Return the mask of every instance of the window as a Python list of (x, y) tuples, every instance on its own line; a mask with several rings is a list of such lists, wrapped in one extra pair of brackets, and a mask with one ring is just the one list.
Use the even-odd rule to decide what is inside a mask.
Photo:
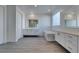
[(54, 26), (59, 26), (60, 24), (60, 12), (56, 13), (53, 17), (52, 24)]

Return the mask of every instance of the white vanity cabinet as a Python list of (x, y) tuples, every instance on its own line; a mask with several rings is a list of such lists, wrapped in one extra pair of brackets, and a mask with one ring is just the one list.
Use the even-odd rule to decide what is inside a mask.
[(77, 53), (77, 36), (73, 35), (67, 34), (66, 45), (66, 49), (73, 53)]
[(48, 41), (55, 41), (55, 34), (56, 32), (49, 31), (45, 31), (44, 33), (45, 35), (45, 39)]
[(65, 48), (69, 51), (73, 53), (77, 53), (77, 36), (65, 33), (61, 32), (57, 32), (56, 37), (56, 39), (55, 40)]
[(64, 47), (66, 46), (66, 42), (65, 44), (66, 41), (65, 34), (60, 32), (57, 32), (55, 40)]
[(79, 52), (79, 35), (77, 39), (78, 39), (78, 54)]

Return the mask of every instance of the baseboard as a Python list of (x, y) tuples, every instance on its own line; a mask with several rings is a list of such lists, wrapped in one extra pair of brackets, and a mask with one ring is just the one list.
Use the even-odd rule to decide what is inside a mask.
[(39, 37), (39, 35), (23, 35), (23, 37)]

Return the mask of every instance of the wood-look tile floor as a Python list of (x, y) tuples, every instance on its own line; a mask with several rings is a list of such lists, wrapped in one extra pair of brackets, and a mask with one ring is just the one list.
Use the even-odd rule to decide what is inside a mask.
[(1, 45), (0, 46), (0, 53), (66, 53), (67, 51), (61, 46), (56, 42), (50, 42), (46, 41), (43, 37), (28, 37), (26, 38), (20, 39), (18, 42), (14, 43), (9, 43)]

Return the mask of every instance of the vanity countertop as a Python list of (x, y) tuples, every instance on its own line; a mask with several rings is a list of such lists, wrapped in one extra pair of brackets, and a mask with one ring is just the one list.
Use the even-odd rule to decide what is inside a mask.
[(61, 32), (70, 34), (79, 36), (79, 29), (67, 28), (56, 27), (52, 27), (52, 30), (48, 30), (47, 32), (52, 33), (53, 31), (57, 32)]

